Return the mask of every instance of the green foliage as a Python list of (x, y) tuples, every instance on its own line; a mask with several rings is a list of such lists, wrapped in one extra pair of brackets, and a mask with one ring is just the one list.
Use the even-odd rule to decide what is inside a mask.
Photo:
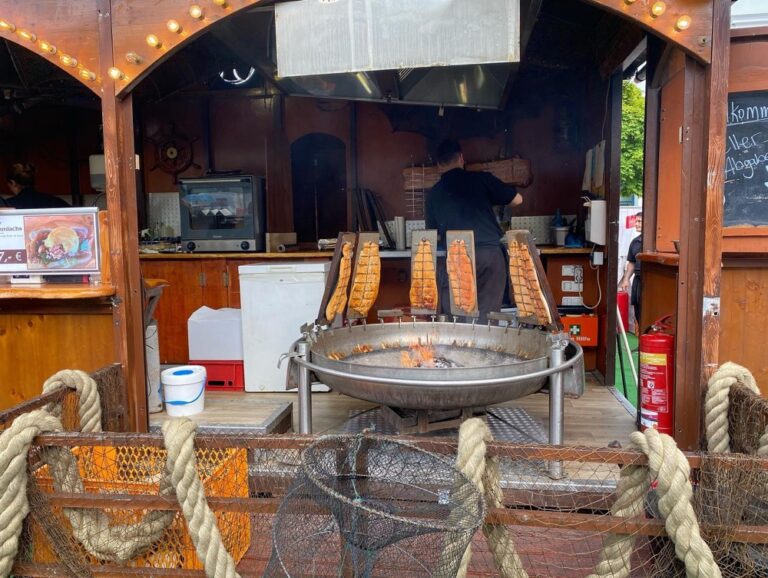
[(621, 197), (628, 197), (632, 195), (642, 196), (643, 192), (645, 113), (645, 97), (643, 93), (632, 81), (623, 80), (622, 103), (621, 160)]

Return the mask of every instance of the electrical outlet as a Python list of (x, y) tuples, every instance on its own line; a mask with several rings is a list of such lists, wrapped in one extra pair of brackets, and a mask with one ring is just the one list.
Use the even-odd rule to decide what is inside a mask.
[(584, 271), (582, 266), (574, 266), (574, 274), (573, 272), (574, 280), (578, 283), (583, 283), (584, 275)]
[(604, 261), (604, 256), (603, 252), (598, 251), (591, 253), (592, 263), (593, 265), (598, 266), (603, 265)]
[(582, 297), (578, 296), (573, 297), (571, 296), (564, 296), (562, 299), (562, 306), (583, 306), (583, 301)]
[(563, 292), (581, 292), (583, 289), (583, 284), (571, 281), (563, 281), (561, 287)]
[(573, 277), (574, 275), (574, 266), (572, 265), (563, 265), (562, 268), (562, 277)]

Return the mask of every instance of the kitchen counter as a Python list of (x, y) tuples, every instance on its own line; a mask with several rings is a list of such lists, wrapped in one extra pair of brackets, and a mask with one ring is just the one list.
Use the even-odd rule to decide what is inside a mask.
[[(207, 259), (248, 260), (252, 261), (265, 260), (325, 259), (331, 259), (334, 251), (307, 250), (308, 251), (274, 252), (240, 252), (218, 253), (188, 253), (184, 252), (174, 253), (140, 253), (140, 260), (203, 260)], [(553, 246), (538, 246), (541, 255), (557, 255), (590, 254), (593, 248), (573, 248)], [(409, 259), (411, 255), (410, 249), (402, 251), (381, 249), (380, 255), (382, 259)], [(437, 251), (437, 256), (445, 256), (445, 250)]]

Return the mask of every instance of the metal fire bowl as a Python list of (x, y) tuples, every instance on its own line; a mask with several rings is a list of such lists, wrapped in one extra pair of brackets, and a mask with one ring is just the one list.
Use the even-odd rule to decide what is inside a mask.
[[(492, 405), (530, 395), (540, 390), (550, 374), (582, 369), (581, 385), (583, 389), (583, 371), (582, 350), (578, 344), (570, 342), (573, 355), (565, 364), (549, 370), (549, 354), (552, 344), (550, 334), (539, 330), (456, 323), (404, 322), (361, 325), (317, 332), (310, 339), (310, 361), (293, 355), (294, 361), (314, 372), (318, 379), (336, 391), (359, 399), (394, 407), (413, 409), (450, 409)], [(364, 354), (352, 354), (353, 348), (365, 344), (377, 349), (407, 346), (416, 343), (441, 345), (453, 348), (470, 347), (509, 354), (522, 360), (498, 365), (452, 368), (415, 368), (365, 365), (357, 362)], [(353, 359), (334, 360), (327, 356), (333, 353), (356, 355)]]

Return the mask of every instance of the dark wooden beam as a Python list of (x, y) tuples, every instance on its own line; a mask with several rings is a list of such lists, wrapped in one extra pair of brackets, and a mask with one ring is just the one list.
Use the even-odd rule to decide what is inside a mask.
[(115, 82), (109, 77), (108, 70), (113, 65), (112, 4), (111, 0), (98, 0), (99, 20), (99, 45), (100, 74), (103, 83), (102, 106), (107, 206), (109, 217), (109, 236), (111, 251), (111, 275), (115, 290), (113, 301), (114, 339), (116, 357), (122, 366), (126, 384), (128, 404), (128, 427), (135, 431), (144, 431), (148, 429), (145, 371), (141, 278), (139, 259), (135, 151), (132, 100), (130, 96), (123, 100), (117, 100)]
[(728, 74), (730, 47), (730, 16), (731, 0), (713, 0), (712, 63), (707, 67), (690, 58), (686, 61), (686, 93), (691, 100), (686, 113), (684, 132), (683, 196), (681, 206), (681, 254), (678, 287), (678, 309), (675, 386), (675, 437), (681, 449), (696, 450), (701, 445), (703, 397), (708, 379), (717, 367), (718, 361), (722, 226)]

